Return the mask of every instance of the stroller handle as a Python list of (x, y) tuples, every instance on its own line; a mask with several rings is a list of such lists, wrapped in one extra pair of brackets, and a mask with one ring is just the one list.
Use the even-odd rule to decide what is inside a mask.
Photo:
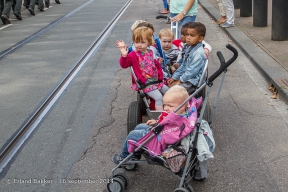
[(228, 44), (226, 46), (229, 50), (233, 52), (233, 55), (231, 59), (230, 57), (230, 60), (225, 63), (225, 60), (221, 52), (219, 51), (218, 50), (217, 55), (221, 63), (220, 68), (213, 74), (209, 77), (207, 82), (208, 84), (213, 82), (222, 72), (226, 70), (228, 66), (232, 64), (237, 58), (238, 56), (238, 52), (232, 45)]

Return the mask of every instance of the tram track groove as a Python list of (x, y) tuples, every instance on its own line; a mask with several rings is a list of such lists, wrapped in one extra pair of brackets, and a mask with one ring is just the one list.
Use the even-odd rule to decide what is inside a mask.
[[(80, 58), (74, 65), (66, 74), (54, 89), (39, 106), (30, 117), (26, 118), (29, 119), (25, 122), (23, 124), (13, 136), (6, 141), (10, 141), (4, 145), (0, 152), (0, 174), (3, 170), (9, 163), (25, 142), (32, 134), (39, 124), (57, 101), (65, 90), (77, 75), (80, 70), (84, 67), (87, 62), (95, 53), (99, 48), (110, 32), (116, 24), (119, 19), (132, 2), (134, 0), (128, 0), (126, 3), (114, 17), (106, 26), (100, 34), (92, 43), (86, 51), (84, 52)], [(0, 60), (5, 56), (15, 50), (19, 48), (25, 44), (31, 41), (38, 36), (53, 27), (58, 23), (73, 14), (77, 11), (95, 0), (91, 0), (76, 9), (53, 23), (32, 35), (31, 37), (24, 40), (17, 44), (18, 46), (13, 49), (10, 49), (0, 53)]]

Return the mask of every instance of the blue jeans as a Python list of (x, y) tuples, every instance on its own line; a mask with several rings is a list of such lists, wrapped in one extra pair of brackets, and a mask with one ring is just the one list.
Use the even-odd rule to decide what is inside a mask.
[(163, 5), (164, 9), (168, 9), (168, 5), (167, 0), (163, 0)]
[(144, 123), (140, 124), (138, 124), (133, 131), (130, 132), (127, 137), (125, 142), (122, 147), (122, 151), (120, 155), (120, 156), (124, 158), (128, 156), (129, 155), (128, 148), (128, 140), (130, 139), (136, 141), (138, 141), (140, 139), (149, 132), (151, 131), (147, 129), (151, 126)]
[[(175, 36), (175, 39), (180, 39), (181, 35), (181, 27), (186, 23), (191, 22), (195, 22), (196, 18), (196, 15), (192, 15), (194, 16), (185, 16), (182, 20), (178, 22), (178, 31), (177, 29), (178, 33), (178, 37)], [(176, 16), (177, 15), (179, 14), (177, 13), (178, 14), (170, 13), (170, 17), (172, 18)]]

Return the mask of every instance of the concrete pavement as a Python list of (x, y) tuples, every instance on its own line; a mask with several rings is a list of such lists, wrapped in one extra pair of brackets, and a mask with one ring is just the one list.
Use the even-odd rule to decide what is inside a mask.
[[(273, 91), (278, 95), (276, 96), (288, 104), (288, 60), (287, 53), (288, 41), (271, 41), (271, 24), (272, 0), (268, 0), (268, 27), (253, 27), (253, 17), (240, 17), (240, 10), (238, 9), (235, 10), (235, 27), (223, 29), (226, 33), (239, 47), (265, 78), (268, 84), (267, 88), (271, 86), (274, 87)], [(203, 8), (211, 17), (215, 22), (220, 18), (220, 14), (218, 9), (218, 5), (216, 0), (199, 0), (199, 3)]]

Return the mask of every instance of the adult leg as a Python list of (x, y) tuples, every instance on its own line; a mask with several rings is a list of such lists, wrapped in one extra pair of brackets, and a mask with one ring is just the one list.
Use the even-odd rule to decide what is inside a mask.
[(4, 0), (0, 0), (0, 17), (2, 14), (2, 12), (4, 8)]
[(30, 4), (30, 0), (24, 0), (23, 4), (24, 8), (25, 6), (27, 10), (28, 9)]
[(128, 156), (129, 155), (128, 148), (128, 140), (132, 140), (137, 141), (140, 139), (149, 132), (148, 127), (150, 127), (151, 126), (146, 124), (142, 123), (144, 124), (140, 124), (136, 126), (134, 130), (129, 133), (122, 147), (122, 152), (120, 154), (121, 157), (124, 158)]
[(225, 2), (226, 10), (226, 17), (227, 19), (225, 23), (220, 26), (227, 28), (225, 27), (230, 27), (234, 26), (234, 18), (235, 20), (234, 13), (234, 7), (233, 0), (223, 0), (224, 4)]
[(11, 24), (10, 19), (9, 21), (11, 6), (12, 8), (13, 1), (11, 0), (6, 0), (6, 3), (5, 3), (3, 11), (1, 15), (1, 19), (4, 25), (7, 24)]
[(164, 9), (158, 13), (162, 14), (166, 14), (169, 13), (168, 7), (168, 3), (167, 0), (163, 0), (163, 5)]
[(161, 110), (162, 112), (163, 108), (163, 103), (162, 98), (163, 100), (163, 95), (161, 93), (158, 89), (154, 90), (153, 90), (146, 93), (148, 95), (155, 100), (155, 109), (157, 110)]
[(218, 19), (217, 24), (221, 24), (225, 22), (226, 20), (226, 7), (224, 3), (223, 4), (223, 0), (217, 0), (220, 13), (220, 17), (221, 16), (219, 20)]
[(44, 5), (43, 0), (39, 0), (38, 3), (38, 9), (42, 12), (44, 12)]
[(30, 4), (28, 10), (29, 11), (31, 15), (35, 16), (34, 7), (35, 9), (35, 4), (36, 0), (30, 0)]
[(21, 8), (22, 0), (15, 0), (14, 14), (15, 16), (18, 20), (22, 20), (21, 12)]
[(48, 8), (50, 7), (50, 0), (45, 0), (45, 7)]

